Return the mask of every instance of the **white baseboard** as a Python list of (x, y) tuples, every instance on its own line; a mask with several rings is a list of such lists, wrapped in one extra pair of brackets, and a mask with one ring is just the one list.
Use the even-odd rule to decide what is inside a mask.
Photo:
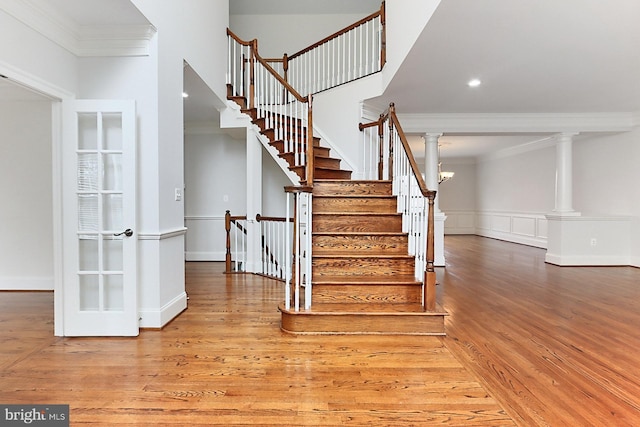
[(530, 246), (546, 249), (547, 245), (546, 239), (542, 239), (528, 236), (518, 235), (514, 233), (509, 233), (501, 232), (493, 230), (488, 230), (478, 229), (475, 234), (479, 236), (492, 238), (525, 245)]
[(54, 290), (54, 281), (53, 277), (0, 277), (0, 290), (33, 291), (50, 291)]
[(185, 251), (185, 261), (225, 261), (225, 253), (218, 251)]
[(146, 309), (140, 310), (140, 318), (141, 318), (139, 326), (142, 328), (161, 328), (187, 308), (187, 296), (186, 292), (183, 292), (170, 301), (158, 310)]
[(624, 266), (631, 265), (628, 257), (620, 256), (583, 256), (585, 255), (577, 256), (564, 256), (553, 254), (547, 252), (545, 256), (545, 262), (556, 265), (563, 266)]

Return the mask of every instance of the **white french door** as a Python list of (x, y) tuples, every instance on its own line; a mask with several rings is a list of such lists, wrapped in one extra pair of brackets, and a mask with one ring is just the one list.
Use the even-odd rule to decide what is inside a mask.
[(63, 335), (68, 336), (134, 336), (139, 334), (137, 302), (136, 258), (137, 248), (136, 209), (136, 137), (134, 101), (94, 100), (64, 101), (64, 141), (62, 153), (63, 241)]

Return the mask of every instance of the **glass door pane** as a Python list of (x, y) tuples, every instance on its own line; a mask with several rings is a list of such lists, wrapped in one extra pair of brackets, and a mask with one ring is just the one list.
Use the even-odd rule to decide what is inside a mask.
[(121, 232), (123, 227), (122, 134), (122, 115), (118, 113), (97, 113), (78, 113), (77, 180), (78, 224), (77, 224), (79, 260), (78, 278), (80, 311), (89, 312), (111, 312), (124, 310), (123, 263), (123, 237), (114, 235)]

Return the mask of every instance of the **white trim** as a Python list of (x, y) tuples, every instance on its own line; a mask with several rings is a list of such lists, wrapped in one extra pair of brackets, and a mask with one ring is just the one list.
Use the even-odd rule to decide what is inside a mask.
[(43, 95), (52, 100), (51, 133), (52, 161), (52, 207), (53, 239), (53, 278), (54, 300), (54, 336), (64, 336), (63, 250), (63, 213), (62, 190), (62, 148), (63, 144), (62, 125), (63, 118), (62, 109), (63, 102), (73, 99), (76, 95), (3, 61), (0, 61), (0, 73), (8, 78), (13, 82)]
[(0, 0), (0, 8), (35, 31), (77, 56), (132, 56), (149, 55), (150, 40), (157, 31), (151, 24), (100, 26), (82, 26), (60, 13), (56, 9), (45, 2), (35, 3), (28, 0)]
[(225, 220), (225, 216), (215, 215), (188, 215), (190, 216), (185, 216), (185, 220), (189, 220), (193, 221), (198, 220)]
[(172, 230), (166, 230), (154, 233), (148, 232), (142, 232), (138, 233), (138, 240), (163, 240), (185, 235), (187, 231), (187, 227), (182, 227)]
[(545, 256), (545, 262), (556, 265), (563, 266), (627, 266), (631, 265), (629, 257), (623, 256), (590, 255), (565, 256), (547, 253)]
[(149, 310), (141, 309), (139, 312), (139, 316), (140, 320), (139, 325), (140, 328), (161, 328), (187, 308), (187, 296), (186, 292), (183, 292), (164, 305), (158, 310)]
[(477, 132), (500, 133), (523, 132), (546, 132), (550, 133), (569, 132), (619, 132), (631, 130), (637, 122), (637, 115), (629, 112), (614, 112), (612, 113), (560, 113), (556, 114), (536, 113), (490, 113), (450, 114), (398, 114), (400, 120), (406, 133), (442, 132), (446, 133), (459, 132)]
[(611, 222), (629, 221), (629, 222), (633, 220), (633, 217), (629, 216), (598, 216), (564, 215), (560, 215), (551, 213), (544, 216), (548, 219), (559, 221), (587, 221), (591, 222), (595, 221), (602, 222), (613, 221)]
[(0, 277), (0, 291), (50, 291), (54, 290), (54, 276), (50, 277)]
[(446, 211), (447, 219), (445, 226), (445, 234), (471, 234), (542, 248), (547, 248), (547, 217), (544, 213), (505, 211)]
[(220, 262), (224, 262), (226, 254), (224, 251), (185, 251), (185, 261), (203, 261)]
[(553, 135), (552, 135), (533, 141), (532, 141), (515, 146), (502, 149), (483, 155), (477, 157), (477, 162), (482, 162), (504, 158), (542, 149), (556, 146), (556, 141)]
[(13, 83), (17, 84), (30, 90), (38, 93), (52, 100), (57, 101), (71, 99), (75, 97), (73, 93), (52, 84), (34, 75), (24, 71), (6, 62), (0, 60), (0, 73), (8, 78)]

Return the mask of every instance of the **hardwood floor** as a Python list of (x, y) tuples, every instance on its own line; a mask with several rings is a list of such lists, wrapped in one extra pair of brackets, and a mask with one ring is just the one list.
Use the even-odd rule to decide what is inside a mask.
[(438, 300), (450, 314), (446, 321), (447, 337), (383, 336), (292, 336), (279, 331), (277, 304), (282, 299), (280, 283), (254, 275), (223, 275), (224, 263), (187, 263), (187, 286), (190, 308), (161, 331), (144, 330), (138, 338), (53, 338), (53, 294), (47, 293), (0, 292), (0, 403), (30, 403), (71, 404), (71, 425), (278, 425), (427, 426), (431, 425), (522, 426), (623, 426), (640, 424), (640, 269), (625, 267), (560, 267), (544, 264), (544, 250), (472, 236), (447, 236), (445, 240), (447, 267), (439, 270)]
[[(258, 426), (410, 426), (444, 424), (456, 425), (508, 426), (514, 424), (497, 403), (444, 346), (440, 337), (392, 336), (297, 336), (286, 334), (279, 329), (280, 314), (276, 308), (283, 296), (282, 283), (252, 275), (223, 275), (224, 263), (187, 263), (187, 289), (190, 297), (188, 310), (160, 331), (143, 330), (138, 338), (56, 338), (51, 336), (52, 294), (0, 293), (0, 321), (3, 357), (0, 372), (0, 403), (28, 404), (33, 403), (70, 404), (71, 425), (86, 424), (112, 426), (136, 425), (225, 426), (243, 425)], [(42, 320), (30, 317), (22, 321), (24, 314), (32, 312)]]
[(438, 272), (441, 285), (438, 290), (443, 305), (450, 315), (447, 320), (445, 345), (487, 388), (520, 426), (639, 426), (640, 419), (640, 269), (628, 267), (559, 267), (544, 263), (545, 250), (489, 239), (470, 236), (447, 236), (445, 240), (447, 268)]

